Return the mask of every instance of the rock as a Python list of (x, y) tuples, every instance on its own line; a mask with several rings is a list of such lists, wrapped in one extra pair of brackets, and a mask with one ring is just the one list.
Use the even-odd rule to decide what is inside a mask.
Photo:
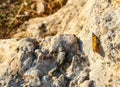
[(94, 81), (90, 80), (88, 80), (84, 81), (80, 86), (77, 87), (95, 87), (95, 85)]
[(64, 75), (62, 73), (53, 83), (53, 87), (66, 87), (66, 80)]
[(64, 61), (66, 57), (66, 53), (63, 47), (59, 47), (58, 50), (58, 54), (57, 61), (59, 67)]
[(89, 59), (88, 61), (87, 57), (78, 55), (74, 55), (76, 56), (73, 56), (71, 64), (67, 69), (67, 73), (66, 71), (68, 77), (73, 79), (76, 74), (79, 74), (77, 73), (81, 71), (85, 68), (83, 67), (89, 67)]
[(54, 76), (56, 72), (58, 67), (56, 67), (54, 68), (48, 72), (49, 77), (50, 76)]
[[(120, 34), (120, 10), (119, 4), (120, 6), (119, 0), (67, 0), (67, 4), (60, 9), (60, 10), (51, 15), (44, 17), (37, 17), (29, 20), (24, 23), (11, 37), (11, 39), (0, 40), (0, 87), (9, 87), (14, 86), (19, 87), (31, 86), (38, 87), (36, 86), (47, 87), (57, 86), (60, 87), (87, 87), (91, 86), (100, 87), (119, 87), (120, 79), (120, 68), (119, 70), (120, 64), (120, 40), (119, 42)], [(100, 44), (100, 53), (96, 52), (93, 52), (92, 43), (92, 32), (98, 37), (100, 41), (99, 46)], [(37, 9), (38, 13), (42, 13), (44, 10), (44, 3), (39, 2), (37, 6), (41, 9)], [(23, 78), (23, 77), (26, 72), (30, 77)], [(31, 77), (32, 74), (36, 74), (35, 79)]]
[(34, 39), (26, 38), (19, 41), (19, 43), (20, 47), (19, 45), (18, 50), (18, 51), (22, 51), (33, 52), (35, 50), (36, 46), (36, 41)]
[(33, 59), (30, 58), (26, 59), (23, 63), (21, 68), (21, 72), (23, 72), (23, 73), (28, 69), (29, 69), (32, 64), (32, 60)]
[(42, 81), (42, 87), (51, 87), (52, 86), (52, 82), (49, 76), (47, 75), (45, 76), (43, 76)]
[(29, 78), (29, 80), (26, 84), (26, 86), (39, 87), (41, 86), (41, 82), (39, 78), (38, 77), (33, 79), (31, 78)]
[(32, 66), (32, 62), (35, 58), (34, 53), (33, 53), (36, 47), (36, 42), (35, 44), (34, 40), (27, 38), (28, 39), (24, 39), (20, 41), (20, 46), (18, 48), (18, 56), (21, 63), (20, 72), (23, 73), (27, 70)]
[(23, 76), (25, 81), (27, 85), (28, 86), (37, 87), (41, 86), (40, 75), (41, 77), (40, 72), (41, 71), (34, 69), (29, 69), (31, 70), (26, 71)]
[(41, 75), (40, 76), (40, 71), (35, 69), (29, 69), (31, 70), (27, 70), (24, 74), (24, 77), (30, 77), (28, 76), (34, 77), (38, 77), (36, 76), (40, 77)]
[(69, 87), (78, 86), (79, 87), (81, 83), (82, 83), (87, 80), (89, 80), (89, 74), (90, 70), (86, 68), (87, 69), (85, 69), (76, 75), (70, 82)]
[[(44, 48), (49, 50), (49, 53), (57, 55), (54, 53), (57, 53), (59, 48), (59, 47), (63, 46), (63, 47), (66, 52), (67, 53), (68, 53), (66, 57), (66, 61), (67, 60), (70, 62), (72, 58), (73, 54), (74, 56), (76, 52), (77, 53), (79, 54), (80, 52), (79, 51), (79, 47), (77, 43), (77, 38), (73, 35), (68, 35), (70, 34), (66, 35), (58, 35), (50, 39), (46, 38), (45, 38), (43, 46), (46, 47)], [(65, 56), (65, 53), (64, 52), (60, 52), (63, 53)], [(61, 58), (65, 59), (64, 58), (64, 57)], [(50, 42), (49, 44), (47, 43)], [(62, 54), (60, 55), (62, 56)]]
[[(71, 51), (75, 52), (73, 51), (78, 51), (79, 48), (77, 44), (75, 46), (74, 43), (77, 43), (77, 38), (73, 35), (67, 34), (69, 35), (57, 35), (57, 36), (52, 38), (51, 44), (50, 49), (49, 47), (50, 52), (56, 52), (58, 49), (58, 47), (63, 46), (64, 50), (65, 48), (67, 52), (69, 49), (70, 53)], [(70, 48), (74, 48), (75, 49), (70, 49)], [(57, 45), (54, 45), (55, 44)]]

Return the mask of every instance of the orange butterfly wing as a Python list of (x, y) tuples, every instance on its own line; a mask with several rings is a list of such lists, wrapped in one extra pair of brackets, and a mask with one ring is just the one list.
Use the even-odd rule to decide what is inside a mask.
[(97, 36), (93, 33), (92, 34), (92, 48), (94, 52), (99, 52), (100, 48), (100, 42)]

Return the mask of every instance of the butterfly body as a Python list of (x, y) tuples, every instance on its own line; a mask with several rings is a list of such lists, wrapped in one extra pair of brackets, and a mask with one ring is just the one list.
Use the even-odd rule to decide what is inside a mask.
[(92, 48), (94, 52), (99, 52), (100, 50), (100, 42), (97, 36), (93, 33), (92, 34)]

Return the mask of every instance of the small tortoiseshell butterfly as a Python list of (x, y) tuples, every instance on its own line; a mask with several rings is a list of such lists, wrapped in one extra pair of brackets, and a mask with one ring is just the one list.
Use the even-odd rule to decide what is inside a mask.
[(94, 52), (98, 52), (99, 54), (100, 50), (100, 41), (97, 36), (93, 33), (92, 34), (92, 49)]

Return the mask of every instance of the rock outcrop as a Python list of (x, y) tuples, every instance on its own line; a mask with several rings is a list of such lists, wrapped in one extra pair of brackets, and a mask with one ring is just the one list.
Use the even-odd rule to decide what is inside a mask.
[[(50, 16), (31, 19), (23, 24), (11, 38), (11, 39), (0, 40), (0, 87), (119, 87), (120, 85), (120, 62), (119, 64), (120, 58), (120, 40), (119, 42), (120, 34), (120, 0), (68, 0), (65, 6), (64, 6), (58, 11)], [(96, 51), (95, 48), (93, 50), (93, 43), (95, 43), (96, 47), (98, 46), (99, 51)], [(92, 34), (95, 34), (94, 41)]]

